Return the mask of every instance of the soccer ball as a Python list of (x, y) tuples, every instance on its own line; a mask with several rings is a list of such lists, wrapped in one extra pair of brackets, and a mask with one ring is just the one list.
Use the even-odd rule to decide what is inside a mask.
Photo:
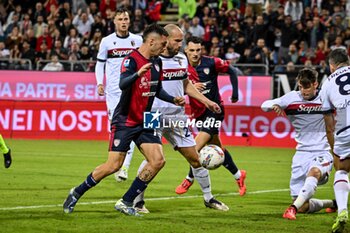
[(199, 154), (199, 158), (201, 165), (205, 168), (209, 170), (212, 170), (217, 168), (223, 164), (225, 155), (224, 154), (223, 150), (218, 146), (214, 145), (208, 145), (204, 147), (203, 147), (200, 152)]

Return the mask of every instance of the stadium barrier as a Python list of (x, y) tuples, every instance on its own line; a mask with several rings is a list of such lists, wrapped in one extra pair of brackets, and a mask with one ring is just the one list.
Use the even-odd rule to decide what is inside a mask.
[[(0, 71), (0, 131), (6, 137), (14, 138), (49, 139), (64, 139), (107, 140), (109, 127), (104, 97), (97, 96), (94, 73), (47, 72), (27, 71)], [(263, 146), (278, 147), (295, 147), (293, 128), (286, 117), (278, 117), (273, 113), (265, 113), (259, 107), (264, 100), (271, 98), (272, 76), (239, 76), (239, 91), (240, 101), (235, 104), (230, 103), (231, 87), (228, 76), (219, 76), (218, 79), (220, 91), (225, 107), (226, 116), (222, 126), (221, 136), (224, 144), (231, 145)]]

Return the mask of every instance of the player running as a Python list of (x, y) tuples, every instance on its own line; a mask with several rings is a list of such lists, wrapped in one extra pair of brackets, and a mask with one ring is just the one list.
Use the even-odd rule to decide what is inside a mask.
[(334, 191), (338, 209), (338, 215), (332, 227), (332, 232), (343, 232), (345, 225), (348, 220), (348, 210), (349, 180), (348, 176), (350, 169), (350, 88), (350, 61), (345, 49), (334, 49), (329, 55), (329, 63), (332, 74), (328, 78), (323, 85), (321, 95), (324, 110), (336, 110), (336, 115), (334, 120), (332, 114), (325, 115), (326, 128), (330, 135), (328, 137), (329, 142), (333, 150), (336, 170), (334, 180)]
[(63, 205), (64, 213), (72, 213), (76, 204), (84, 193), (96, 185), (104, 178), (120, 169), (124, 160), (126, 153), (130, 148), (131, 141), (133, 140), (147, 160), (149, 162), (135, 179), (132, 185), (123, 198), (116, 203), (115, 209), (125, 214), (137, 216), (139, 215), (133, 207), (133, 201), (138, 194), (147, 188), (147, 186), (165, 164), (160, 138), (151, 129), (143, 129), (143, 112), (150, 111), (154, 100), (155, 96), (165, 101), (178, 105), (184, 105), (186, 100), (182, 97), (175, 97), (171, 96), (163, 90), (161, 85), (162, 75), (162, 63), (158, 56), (163, 52), (167, 42), (166, 40), (168, 35), (164, 28), (156, 24), (152, 24), (145, 29), (143, 43), (138, 50), (133, 51), (123, 60), (121, 69), (120, 88), (122, 91), (122, 95), (113, 115), (111, 125), (111, 130), (108, 160), (99, 166), (78, 186), (71, 189)]
[(274, 111), (279, 115), (286, 113), (296, 132), (295, 139), (297, 143), (296, 152), (293, 157), (290, 184), (290, 191), (293, 202), (284, 212), (283, 218), (295, 221), (297, 212), (304, 213), (313, 213), (319, 211), (324, 208), (334, 208), (327, 210), (334, 212), (337, 204), (332, 200), (321, 200), (312, 198), (316, 190), (318, 185), (327, 183), (333, 164), (333, 159), (330, 153), (330, 146), (327, 141), (321, 101), (318, 89), (318, 83), (317, 78), (318, 74), (315, 70), (308, 68), (301, 70), (296, 78), (299, 90), (290, 92), (279, 98), (265, 101), (260, 108), (265, 111)]
[[(174, 96), (180, 96), (185, 93), (199, 101), (211, 111), (221, 112), (220, 107), (214, 102), (209, 100), (197, 90), (189, 80), (187, 76), (188, 62), (186, 56), (179, 51), (182, 45), (184, 35), (181, 29), (177, 26), (173, 24), (169, 24), (164, 27), (169, 35), (167, 41), (167, 45), (165, 50), (160, 57), (161, 57), (163, 65), (163, 73), (164, 79), (161, 84), (166, 92)], [(196, 145), (190, 129), (185, 126), (165, 127), (158, 131), (159, 134), (164, 136), (172, 145), (174, 149), (179, 151), (186, 159), (190, 164), (195, 178), (200, 185), (204, 199), (204, 205), (209, 208), (224, 211), (230, 210), (225, 204), (215, 199), (211, 192), (210, 178), (208, 170), (202, 167), (199, 161), (199, 156), (194, 145)], [(166, 120), (166, 122), (186, 122), (187, 118), (184, 107), (173, 105), (156, 98), (153, 104), (152, 112), (161, 112), (161, 118)], [(146, 213), (150, 213), (146, 208), (142, 192), (135, 200), (135, 207), (139, 212)], [(148, 163), (145, 160), (140, 166), (139, 171)]]
[[(97, 58), (95, 73), (99, 95), (102, 96), (106, 94), (106, 101), (108, 113), (108, 120), (112, 120), (113, 113), (119, 101), (122, 92), (119, 87), (120, 77), (120, 69), (121, 63), (125, 57), (142, 44), (142, 37), (138, 35), (133, 34), (128, 31), (130, 24), (130, 17), (127, 9), (123, 8), (119, 8), (116, 12), (116, 15), (114, 21), (116, 32), (104, 37), (101, 41)], [(119, 171), (115, 173), (115, 177), (118, 182), (128, 179), (128, 169), (130, 165), (135, 145), (133, 141), (130, 146), (130, 150), (128, 151), (122, 167)], [(104, 75), (106, 75), (106, 86), (103, 85)]]
[[(209, 110), (201, 103), (195, 99), (190, 97), (190, 101), (192, 116), (198, 121), (204, 121), (214, 119), (217, 121), (223, 121), (224, 117), (224, 109), (223, 102), (220, 95), (217, 80), (219, 73), (227, 73), (229, 74), (233, 90), (231, 99), (233, 103), (238, 101), (238, 83), (236, 71), (228, 62), (219, 58), (203, 56), (201, 54), (202, 39), (196, 37), (190, 37), (187, 41), (187, 46), (185, 50), (190, 65), (189, 70), (190, 75), (189, 79), (194, 83), (195, 87), (209, 99), (219, 104), (222, 113), (214, 113)], [(199, 132), (195, 139), (196, 145), (196, 150), (199, 151), (207, 144), (214, 144), (222, 148), (225, 154), (224, 167), (232, 173), (238, 185), (240, 195), (243, 196), (246, 192), (246, 186), (244, 182), (246, 177), (246, 170), (239, 170), (233, 161), (229, 152), (222, 146), (219, 134), (219, 128), (215, 127), (203, 127), (199, 129)], [(182, 183), (176, 188), (175, 192), (178, 194), (186, 193), (193, 183), (194, 182), (192, 169), (190, 169), (189, 173)]]

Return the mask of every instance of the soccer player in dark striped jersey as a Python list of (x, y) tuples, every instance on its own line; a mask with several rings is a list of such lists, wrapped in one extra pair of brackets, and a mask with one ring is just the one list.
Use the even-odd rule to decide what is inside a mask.
[(125, 214), (129, 215), (140, 216), (133, 207), (133, 201), (138, 194), (147, 188), (147, 186), (163, 166), (165, 162), (161, 142), (161, 138), (151, 129), (143, 129), (143, 112), (150, 111), (155, 97), (177, 105), (184, 105), (186, 100), (182, 97), (175, 97), (171, 96), (163, 90), (161, 85), (162, 75), (162, 64), (159, 55), (164, 51), (167, 41), (168, 34), (161, 25), (153, 24), (145, 28), (143, 36), (143, 43), (138, 50), (134, 51), (126, 57), (122, 63), (120, 85), (122, 92), (120, 100), (114, 112), (111, 125), (111, 132), (108, 158), (106, 162), (95, 168), (79, 186), (71, 189), (63, 205), (64, 213), (71, 213), (79, 199), (84, 193), (97, 184), (104, 178), (119, 170), (123, 163), (126, 153), (129, 149), (132, 140), (138, 146), (148, 162), (144, 168), (136, 178), (129, 189), (121, 199), (115, 204), (115, 209)]
[[(238, 87), (237, 72), (235, 68), (230, 65), (228, 61), (223, 60), (219, 58), (213, 57), (202, 56), (201, 53), (202, 40), (197, 37), (190, 37), (187, 41), (187, 46), (185, 50), (189, 63), (189, 78), (200, 92), (209, 99), (217, 103), (221, 108), (221, 113), (214, 113), (206, 109), (204, 105), (195, 99), (190, 97), (190, 103), (192, 115), (195, 119), (203, 122), (212, 120), (219, 121), (223, 121), (224, 117), (224, 106), (219, 92), (217, 79), (219, 73), (225, 73), (229, 74), (233, 90), (231, 99), (233, 103), (238, 101)], [(195, 139), (196, 143), (196, 150), (199, 151), (207, 144), (214, 144), (222, 148), (225, 154), (224, 166), (234, 177), (238, 185), (240, 195), (243, 196), (246, 192), (246, 186), (244, 182), (246, 175), (246, 170), (239, 170), (233, 161), (229, 151), (224, 148), (219, 137), (219, 129), (216, 125), (207, 127), (203, 125)], [(193, 174), (190, 168), (190, 172), (180, 185), (175, 190), (177, 194), (183, 194), (189, 189), (193, 182)]]
[(316, 212), (324, 208), (329, 208), (328, 212), (335, 212), (335, 202), (332, 200), (321, 200), (312, 198), (318, 186), (327, 182), (333, 165), (333, 158), (330, 152), (330, 146), (327, 140), (323, 115), (325, 113), (322, 109), (322, 104), (318, 89), (317, 72), (310, 68), (306, 68), (300, 71), (296, 79), (299, 87), (299, 91), (292, 91), (279, 98), (265, 101), (260, 108), (265, 111), (274, 111), (279, 115), (286, 114), (291, 122), (296, 132), (295, 139), (297, 143), (296, 152), (293, 157), (290, 184), (290, 192), (293, 202), (284, 212), (283, 217), (290, 220), (295, 220), (297, 212), (302, 213), (311, 213)]
[[(98, 94), (101, 96), (106, 95), (106, 101), (108, 114), (108, 118), (111, 122), (113, 113), (119, 101), (122, 92), (120, 88), (119, 88), (121, 64), (125, 57), (142, 44), (142, 37), (129, 32), (128, 30), (130, 25), (130, 18), (127, 9), (123, 8), (119, 8), (116, 12), (114, 22), (116, 31), (102, 39), (99, 48), (95, 72), (98, 90)], [(122, 167), (119, 171), (115, 173), (115, 177), (118, 182), (125, 181), (128, 177), (128, 169), (130, 165), (135, 145), (133, 141), (130, 146), (130, 150), (128, 151)], [(106, 77), (106, 83), (104, 87), (104, 77)]]

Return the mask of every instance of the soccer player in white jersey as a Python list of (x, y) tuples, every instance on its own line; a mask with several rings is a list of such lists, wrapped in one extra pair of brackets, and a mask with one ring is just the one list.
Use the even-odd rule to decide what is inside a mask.
[[(184, 93), (202, 102), (209, 109), (218, 113), (221, 111), (219, 106), (214, 102), (209, 100), (196, 89), (187, 77), (187, 72), (188, 62), (186, 56), (179, 51), (181, 47), (184, 35), (181, 29), (177, 26), (173, 24), (169, 24), (165, 26), (165, 28), (169, 35), (167, 41), (166, 51), (162, 53), (161, 57), (163, 65), (163, 76), (164, 78), (162, 82), (163, 89), (167, 91), (171, 95), (184, 95)], [(229, 209), (225, 204), (215, 199), (211, 192), (210, 179), (208, 170), (202, 167), (199, 161), (199, 155), (195, 148), (196, 143), (189, 128), (180, 126), (168, 128), (164, 127), (158, 131), (159, 134), (164, 136), (172, 145), (174, 149), (179, 151), (191, 165), (194, 175), (201, 187), (204, 199), (204, 205), (209, 208), (224, 211), (228, 211)], [(184, 108), (170, 105), (156, 97), (152, 107), (152, 111), (161, 113), (166, 122), (170, 121), (175, 122), (180, 120), (186, 122), (187, 118)], [(134, 200), (135, 209), (142, 213), (149, 213), (148, 209), (144, 206), (143, 193)], [(147, 163), (146, 159), (140, 166), (139, 170), (140, 172)]]
[(282, 217), (291, 220), (296, 220), (296, 212), (305, 213), (311, 213), (316, 212), (324, 208), (329, 208), (326, 212), (334, 212), (336, 207), (335, 201), (331, 200), (321, 200), (312, 198), (318, 185), (325, 184), (328, 180), (329, 175), (332, 169), (333, 159), (330, 153), (330, 145), (328, 144), (323, 117), (322, 105), (318, 89), (317, 72), (309, 68), (305, 68), (298, 73), (296, 80), (300, 91), (290, 92), (279, 98), (265, 101), (261, 107), (264, 111), (274, 111), (279, 115), (286, 114), (291, 122), (296, 131), (296, 135), (295, 139), (297, 143), (296, 150), (292, 163), (292, 169), (290, 183), (290, 193), (293, 200), (293, 204), (287, 208)]
[[(100, 44), (95, 71), (96, 81), (97, 79), (98, 94), (101, 96), (106, 95), (106, 101), (109, 121), (111, 120), (115, 109), (119, 101), (121, 95), (121, 91), (119, 87), (120, 75), (120, 67), (123, 59), (135, 49), (139, 47), (142, 43), (142, 37), (131, 33), (128, 30), (130, 23), (130, 19), (128, 11), (124, 7), (117, 10), (114, 22), (117, 31), (103, 38)], [(118, 182), (128, 179), (128, 170), (132, 157), (135, 145), (133, 141), (130, 146), (130, 150), (128, 151), (122, 167), (119, 171), (115, 173), (115, 177)], [(103, 85), (104, 77), (106, 75), (106, 86)]]
[(329, 132), (328, 139), (333, 151), (336, 171), (334, 179), (334, 191), (338, 209), (338, 215), (332, 227), (332, 232), (343, 232), (345, 224), (348, 220), (348, 207), (347, 209), (349, 190), (349, 181), (348, 174), (350, 170), (350, 61), (345, 49), (334, 49), (329, 55), (329, 65), (332, 73), (325, 82), (322, 87), (321, 94), (321, 98), (324, 110), (336, 110), (336, 115), (334, 119), (332, 114), (325, 115), (325, 118), (327, 133)]

